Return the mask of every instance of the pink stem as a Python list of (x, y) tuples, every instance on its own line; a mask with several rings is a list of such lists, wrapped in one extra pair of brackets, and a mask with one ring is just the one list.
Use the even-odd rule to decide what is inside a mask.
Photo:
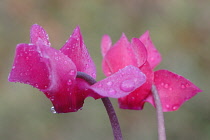
[(156, 112), (158, 124), (158, 139), (161, 140), (166, 140), (165, 126), (164, 123), (164, 117), (162, 109), (161, 101), (160, 100), (159, 95), (158, 93), (155, 85), (152, 85), (152, 92), (154, 99), (156, 108)]

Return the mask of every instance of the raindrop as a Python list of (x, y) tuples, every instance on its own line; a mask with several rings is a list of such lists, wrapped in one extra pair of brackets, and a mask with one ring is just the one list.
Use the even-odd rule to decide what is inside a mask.
[(75, 75), (76, 73), (76, 71), (72, 69), (73, 70), (70, 70), (69, 74), (71, 75)]
[(51, 107), (51, 111), (54, 115), (55, 114), (57, 113), (54, 108), (54, 106)]
[(183, 83), (181, 86), (182, 89), (186, 88), (186, 87)]
[(116, 92), (114, 89), (113, 89), (111, 89), (107, 92), (112, 95), (117, 93)]
[(70, 78), (67, 82), (67, 85), (72, 85), (72, 80)]
[(26, 60), (29, 60), (29, 57), (26, 57)]
[(35, 87), (38, 88), (39, 87), (38, 84), (35, 84)]
[(174, 89), (170, 88), (168, 89), (171, 91)]
[(171, 108), (174, 110), (177, 110), (178, 108), (179, 107), (175, 105)]
[(169, 109), (170, 107), (170, 105), (166, 105), (166, 108)]
[(132, 80), (128, 80), (124, 81), (121, 83), (120, 88), (122, 91), (129, 92), (133, 91), (135, 88), (135, 82)]
[(102, 84), (99, 84), (98, 87), (102, 87)]
[(170, 86), (167, 84), (165, 84), (164, 87), (167, 88)]
[(92, 77), (96, 77), (96, 74), (94, 73), (92, 73)]
[(15, 66), (13, 66), (12, 69), (15, 69)]
[(162, 83), (160, 84), (163, 86), (166, 84)]
[(108, 84), (106, 85), (111, 86), (112, 84), (112, 82), (110, 81), (106, 83)]

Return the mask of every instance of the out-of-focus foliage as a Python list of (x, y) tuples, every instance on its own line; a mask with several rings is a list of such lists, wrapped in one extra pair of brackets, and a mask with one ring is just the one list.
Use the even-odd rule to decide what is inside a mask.
[[(98, 74), (98, 80), (104, 77), (101, 70), (101, 66), (100, 41), (103, 34), (108, 34), (112, 37), (114, 42), (119, 39), (123, 31), (130, 39), (133, 37), (138, 37), (147, 30), (149, 30), (154, 43), (162, 55), (163, 60), (157, 69), (168, 69), (189, 79), (202, 89), (204, 92), (199, 94), (191, 100), (185, 103), (182, 108), (174, 112), (165, 113), (167, 135), (169, 140), (176, 140), (197, 139), (206, 140), (210, 139), (210, 90), (209, 86), (210, 82), (210, 20), (209, 16), (210, 10), (210, 1), (205, 0), (195, 1), (190, 1), (146, 0), (64, 0), (1, 0), (0, 3), (0, 100), (0, 138), (6, 140), (62, 140), (99, 139), (104, 140), (113, 139), (108, 117), (100, 100), (96, 101), (90, 98), (85, 101), (83, 110), (76, 113), (62, 114), (52, 114), (50, 111), (51, 104), (47, 98), (37, 90), (27, 85), (11, 83), (7, 82), (7, 78), (12, 65), (16, 43), (29, 43), (29, 30), (32, 24), (37, 23), (44, 27), (48, 33), (53, 47), (59, 49), (69, 37), (76, 25), (80, 25), (86, 44), (97, 66)], [(157, 129), (155, 113), (155, 109), (147, 104), (143, 111), (136, 111), (122, 110), (117, 107), (117, 100), (112, 100), (119, 118), (124, 137), (124, 139), (134, 140), (141, 139), (150, 140), (157, 139)]]

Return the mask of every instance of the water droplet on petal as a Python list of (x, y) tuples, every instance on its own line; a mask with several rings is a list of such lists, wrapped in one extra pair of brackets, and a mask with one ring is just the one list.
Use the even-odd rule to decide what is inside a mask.
[(12, 69), (15, 69), (15, 66), (13, 66)]
[(29, 60), (29, 57), (26, 57), (26, 60)]
[(171, 108), (174, 110), (177, 110), (178, 108), (179, 107), (175, 105)]
[(170, 105), (166, 105), (166, 108), (169, 109), (170, 107)]
[(132, 80), (126, 80), (122, 82), (120, 86), (120, 89), (126, 92), (130, 92), (134, 90), (135, 88), (135, 82)]
[(170, 88), (168, 89), (171, 91), (174, 89)]
[(170, 86), (167, 84), (165, 84), (164, 87), (167, 88)]
[(70, 70), (69, 74), (71, 75), (75, 75), (76, 73), (76, 71), (72, 69), (73, 70)]
[(67, 83), (67, 85), (72, 85), (72, 80), (70, 78)]
[(113, 89), (111, 89), (107, 92), (111, 95), (116, 94), (116, 91)]
[(111, 86), (112, 84), (112, 82), (110, 81), (106, 83), (108, 84), (106, 85)]
[(57, 113), (54, 108), (54, 106), (51, 107), (51, 111), (54, 115), (55, 114)]
[(182, 89), (186, 88), (186, 87), (183, 83), (181, 86)]
[(162, 83), (160, 84), (163, 86), (166, 84)]
[(38, 84), (35, 84), (35, 87), (38, 88), (39, 87)]

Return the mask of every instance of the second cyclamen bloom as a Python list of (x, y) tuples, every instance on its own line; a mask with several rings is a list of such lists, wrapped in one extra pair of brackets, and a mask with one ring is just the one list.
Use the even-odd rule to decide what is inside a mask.
[(30, 36), (30, 44), (18, 44), (16, 48), (16, 52), (14, 62), (9, 78), (9, 82), (19, 82), (29, 84), (43, 92), (51, 101), (53, 105), (56, 112), (59, 113), (75, 112), (82, 108), (85, 98), (92, 97), (96, 99), (104, 97), (110, 97), (117, 98), (122, 97), (127, 95), (145, 82), (146, 77), (138, 68), (131, 66), (126, 67), (120, 70), (115, 74), (105, 79), (100, 81), (93, 85), (88, 84), (85, 80), (76, 77), (78, 71), (82, 72), (89, 75), (95, 79), (96, 77), (96, 69), (91, 57), (90, 56), (84, 43), (79, 27), (76, 27), (73, 33), (61, 49), (57, 50), (51, 47), (48, 36), (45, 30), (39, 25), (36, 24), (31, 27)]
[(128, 41), (127, 37), (123, 34), (116, 44), (112, 45), (111, 38), (107, 35), (103, 36), (101, 45), (103, 60), (102, 64), (103, 70), (106, 76), (109, 76), (113, 74), (124, 67), (130, 65), (132, 65), (138, 68), (145, 74), (147, 78), (145, 83), (141, 86), (126, 96), (118, 99), (120, 108), (127, 109), (142, 110), (145, 102), (148, 102), (155, 106), (154, 100), (152, 95), (151, 90), (153, 83), (157, 88), (161, 102), (163, 111), (174, 111), (178, 109), (184, 102), (190, 99), (194, 96), (199, 92), (201, 92), (201, 90), (191, 82), (183, 77), (167, 70), (159, 70), (154, 72), (153, 69), (160, 63), (162, 59), (160, 54), (157, 50), (152, 42), (148, 31), (138, 38), (132, 38), (131, 42)]

